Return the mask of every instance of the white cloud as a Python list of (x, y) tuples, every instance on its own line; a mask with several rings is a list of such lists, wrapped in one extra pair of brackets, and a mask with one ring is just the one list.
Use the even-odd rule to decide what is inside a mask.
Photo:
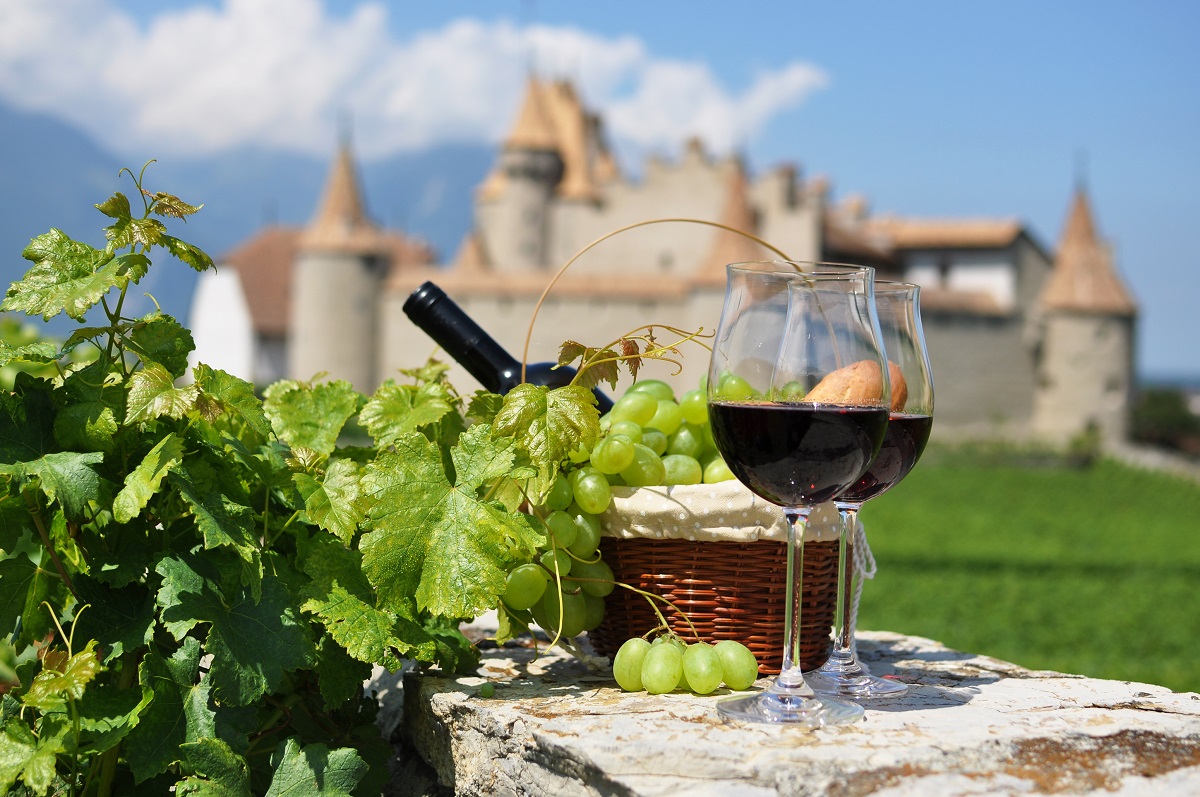
[(636, 37), (605, 38), (576, 29), (461, 20), (401, 40), (389, 31), (388, 8), (381, 2), (359, 2), (349, 14), (332, 14), (327, 0), (236, 0), (164, 11), (141, 24), (105, 0), (0, 1), (0, 98), (20, 107), (46, 112), (77, 124), (117, 152), (153, 150), (155, 154), (208, 153), (245, 145), (327, 154), (341, 119), (350, 116), (357, 148), (366, 156), (423, 148), (438, 141), (496, 142), (507, 130), (529, 71), (575, 79), (586, 102), (603, 113), (611, 136), (623, 149), (674, 149), (689, 135), (701, 135), (718, 152), (748, 142), (780, 112), (797, 106), (827, 82), (820, 69), (796, 61), (760, 75), (742, 92), (729, 91), (704, 63), (655, 58)]

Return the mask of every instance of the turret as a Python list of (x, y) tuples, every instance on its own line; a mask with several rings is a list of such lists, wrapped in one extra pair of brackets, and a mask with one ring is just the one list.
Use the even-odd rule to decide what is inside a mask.
[(349, 143), (344, 140), (333, 163), (319, 208), (302, 237), (294, 274), (288, 364), (289, 376), (305, 381), (324, 371), (330, 379), (344, 379), (363, 392), (372, 392), (378, 383), (379, 300), (389, 263), (386, 239), (367, 216)]

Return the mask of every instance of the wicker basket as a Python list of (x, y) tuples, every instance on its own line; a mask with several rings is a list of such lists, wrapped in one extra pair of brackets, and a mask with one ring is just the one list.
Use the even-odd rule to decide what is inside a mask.
[[(651, 488), (670, 501), (670, 511), (658, 517), (633, 516), (621, 499), (637, 500), (640, 491), (628, 491), (614, 498), (614, 507), (604, 516), (605, 536), (600, 549), (616, 580), (667, 599), (680, 611), (657, 602), (671, 629), (687, 640), (693, 637), (692, 629), (678, 611), (685, 612), (702, 640), (712, 642), (734, 638), (752, 649), (764, 674), (777, 673), (781, 667), (786, 601), (786, 543), (777, 539), (786, 534), (780, 511), (732, 484), (715, 493), (709, 484), (692, 488)], [(810, 530), (804, 548), (801, 660), (804, 670), (818, 668), (828, 656), (837, 589), (837, 540), (828, 533), (813, 535)], [(597, 653), (611, 656), (626, 639), (645, 634), (659, 623), (645, 596), (620, 587), (607, 598), (604, 622), (588, 634)]]

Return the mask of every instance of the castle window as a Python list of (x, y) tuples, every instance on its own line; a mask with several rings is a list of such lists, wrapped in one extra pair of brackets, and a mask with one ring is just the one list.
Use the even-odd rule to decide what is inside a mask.
[(940, 287), (948, 287), (950, 280), (952, 267), (952, 263), (950, 257), (943, 254), (938, 261), (938, 282)]

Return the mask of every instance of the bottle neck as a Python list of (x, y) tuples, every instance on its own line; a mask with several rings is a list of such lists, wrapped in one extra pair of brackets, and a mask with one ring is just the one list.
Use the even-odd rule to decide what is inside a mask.
[(435, 284), (426, 282), (409, 296), (403, 307), (405, 314), (490, 392), (503, 394), (520, 383), (521, 363), (513, 357), (490, 336)]

